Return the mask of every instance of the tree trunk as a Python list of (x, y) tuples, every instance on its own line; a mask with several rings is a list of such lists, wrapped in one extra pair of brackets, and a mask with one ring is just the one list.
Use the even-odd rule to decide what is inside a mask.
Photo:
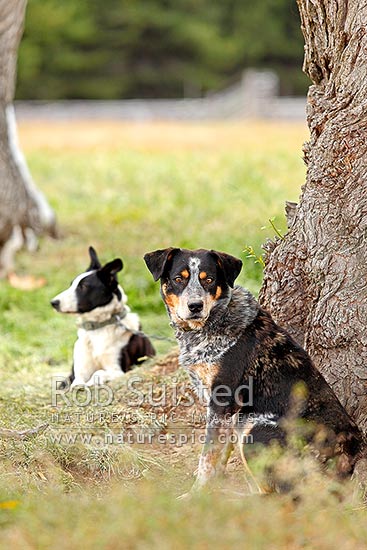
[(16, 78), (17, 51), (22, 34), (25, 14), (26, 0), (0, 0), (0, 276), (4, 276), (11, 270), (14, 252), (25, 242), (30, 235), (38, 235), (46, 232), (55, 236), (56, 226), (54, 213), (43, 196), (37, 189), (34, 184), (23, 155), (18, 145), (13, 101)]
[(367, 433), (367, 245), (367, 33), (367, 4), (354, 0), (297, 0), (305, 42), (304, 70), (313, 82), (308, 94), (307, 117), (310, 133), (309, 142), (304, 145), (304, 159), (307, 166), (307, 177), (298, 206), (285, 239), (277, 243), (268, 256), (260, 300), (279, 323), (286, 327), (309, 352), (316, 366), (323, 374), (341, 401), (363, 431)]

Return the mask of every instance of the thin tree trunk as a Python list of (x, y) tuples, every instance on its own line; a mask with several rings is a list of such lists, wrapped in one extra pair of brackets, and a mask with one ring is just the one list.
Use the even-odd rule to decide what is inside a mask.
[(29, 233), (38, 234), (46, 232), (55, 236), (56, 230), (56, 225), (54, 213), (43, 196), (34, 184), (23, 155), (18, 145), (15, 116), (12, 101), (13, 101), (16, 77), (17, 52), (23, 29), (26, 5), (26, 0), (0, 0), (0, 276), (6, 274), (12, 267), (13, 255), (17, 248), (21, 246)]
[(305, 346), (319, 369), (363, 431), (367, 432), (367, 164), (367, 4), (354, 0), (297, 0), (305, 42), (304, 70), (313, 82), (308, 94), (307, 117), (311, 137), (304, 147), (304, 157), (307, 167), (307, 179), (289, 231), (284, 241), (278, 242), (268, 257), (260, 301), (282, 325), (286, 326), (296, 339)]

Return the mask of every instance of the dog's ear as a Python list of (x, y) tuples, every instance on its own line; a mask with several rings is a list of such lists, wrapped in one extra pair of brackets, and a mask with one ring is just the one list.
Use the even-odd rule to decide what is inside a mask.
[(169, 248), (150, 252), (144, 255), (144, 260), (149, 270), (152, 274), (155, 282), (156, 281), (161, 278), (165, 270), (168, 261), (170, 261), (175, 253), (181, 249), (171, 247)]
[(123, 263), (121, 259), (117, 258), (106, 264), (98, 270), (98, 275), (103, 282), (108, 285), (113, 285), (117, 284), (117, 273), (123, 269)]
[(88, 267), (87, 271), (97, 270), (97, 269), (101, 268), (101, 264), (98, 258), (97, 254), (95, 250), (91, 245), (89, 248), (89, 254), (91, 262), (89, 267)]
[(222, 270), (224, 274), (227, 284), (233, 289), (235, 279), (237, 278), (242, 268), (242, 261), (235, 257), (228, 254), (222, 252), (218, 252), (214, 250), (210, 250), (211, 254), (215, 257), (217, 264)]

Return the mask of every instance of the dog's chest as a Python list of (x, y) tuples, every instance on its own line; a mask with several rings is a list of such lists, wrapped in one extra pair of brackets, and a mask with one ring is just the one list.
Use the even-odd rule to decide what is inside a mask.
[(205, 364), (209, 365), (213, 364), (217, 364), (220, 359), (229, 348), (236, 342), (237, 338), (232, 338), (227, 335), (221, 334), (206, 334), (201, 331), (194, 331), (190, 332), (184, 332), (178, 335), (177, 337), (180, 347), (180, 361), (183, 366), (188, 368), (194, 364)]
[(137, 314), (129, 312), (124, 318), (122, 323), (115, 323), (93, 330), (86, 330), (82, 328), (78, 328), (78, 339), (87, 352), (97, 363), (102, 364), (116, 360), (117, 361), (122, 348), (127, 345), (133, 333), (139, 330), (139, 318)]
[(198, 394), (204, 396), (207, 401), (209, 400), (215, 380), (218, 376), (221, 366), (221, 358), (233, 343), (227, 338), (220, 335), (216, 336), (210, 336), (200, 333), (185, 333), (178, 338), (180, 349), (180, 364), (187, 369)]
[(78, 329), (78, 338), (86, 349), (92, 356), (96, 360), (103, 362), (104, 357), (114, 355), (118, 356), (122, 348), (127, 345), (131, 336), (131, 332), (125, 329), (123, 329), (117, 326), (109, 326), (95, 330), (89, 330)]
[(209, 402), (212, 391), (213, 386), (216, 378), (220, 369), (220, 366), (216, 364), (200, 363), (190, 365), (187, 369), (188, 371), (196, 392), (201, 399), (202, 395), (206, 401)]

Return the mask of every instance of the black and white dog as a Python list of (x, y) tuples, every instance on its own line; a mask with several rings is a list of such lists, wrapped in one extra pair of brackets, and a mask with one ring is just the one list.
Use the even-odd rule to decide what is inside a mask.
[(78, 338), (74, 346), (74, 359), (72, 372), (64, 386), (92, 385), (109, 381), (121, 376), (133, 366), (155, 355), (155, 351), (148, 337), (141, 332), (139, 318), (136, 313), (132, 313), (127, 304), (127, 297), (117, 279), (117, 273), (123, 269), (122, 259), (115, 259), (102, 266), (94, 249), (89, 246), (89, 253), (91, 262), (87, 271), (77, 276), (72, 282), (70, 287), (56, 296), (51, 300), (51, 304), (59, 313), (74, 314), (77, 318)]

